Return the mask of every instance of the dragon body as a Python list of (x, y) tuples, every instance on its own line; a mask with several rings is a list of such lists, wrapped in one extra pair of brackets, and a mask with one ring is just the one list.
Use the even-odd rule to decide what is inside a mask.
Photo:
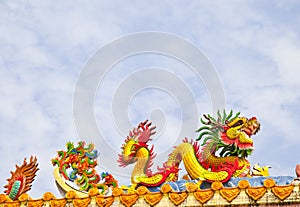
[[(131, 176), (132, 185), (158, 186), (164, 182), (171, 181), (176, 181), (178, 177), (179, 166), (182, 161), (190, 179), (196, 179), (205, 180), (209, 182), (217, 181), (226, 182), (232, 177), (243, 177), (250, 176), (250, 163), (246, 158), (253, 152), (253, 141), (251, 137), (254, 134), (260, 129), (260, 124), (255, 117), (248, 119), (244, 117), (239, 117), (239, 112), (233, 116), (232, 110), (228, 115), (224, 110), (223, 115), (218, 111), (218, 117), (214, 118), (209, 115), (204, 115), (204, 119), (201, 119), (203, 126), (197, 130), (200, 134), (196, 142), (190, 141), (185, 137), (182, 144), (174, 148), (173, 152), (169, 155), (168, 160), (164, 163), (162, 168), (158, 168), (158, 172), (153, 174), (150, 168), (153, 163), (154, 155), (153, 145), (150, 149), (147, 142), (152, 141), (150, 137), (155, 134), (155, 127), (150, 125), (152, 123), (147, 121), (140, 123), (138, 127), (133, 129), (129, 134), (122, 147), (122, 152), (119, 156), (118, 162), (123, 167), (133, 163), (136, 163)], [(199, 141), (202, 141), (200, 148)], [(264, 175), (268, 175), (267, 171)]]
[(167, 181), (173, 181), (177, 180), (178, 166), (172, 165), (167, 166), (165, 165), (161, 168), (158, 167), (158, 172), (153, 174), (150, 169), (153, 164), (153, 160), (155, 157), (153, 145), (150, 149), (147, 142), (151, 140), (151, 135), (155, 134), (155, 127), (152, 127), (148, 121), (144, 122), (140, 123), (138, 127), (129, 132), (129, 135), (125, 141), (125, 143), (122, 147), (123, 153), (119, 155), (118, 161), (121, 167), (124, 167), (135, 162), (136, 164), (132, 172), (131, 181), (134, 184), (139, 184), (149, 186), (156, 186), (161, 184)]

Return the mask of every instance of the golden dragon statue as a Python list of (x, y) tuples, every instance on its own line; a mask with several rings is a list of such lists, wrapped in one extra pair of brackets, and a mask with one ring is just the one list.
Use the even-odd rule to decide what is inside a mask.
[[(134, 188), (139, 185), (150, 186), (158, 186), (167, 181), (176, 181), (178, 178), (179, 165), (182, 161), (190, 179), (196, 179), (211, 182), (215, 181), (226, 182), (232, 177), (251, 177), (250, 163), (246, 158), (253, 152), (253, 144), (252, 135), (256, 134), (260, 128), (260, 124), (255, 117), (249, 118), (239, 116), (240, 112), (233, 115), (232, 109), (228, 115), (224, 110), (222, 114), (219, 110), (217, 118), (215, 118), (210, 115), (204, 115), (200, 122), (204, 125), (196, 131), (200, 134), (196, 141), (189, 141), (186, 137), (181, 144), (175, 148), (161, 168), (158, 167), (158, 172), (154, 173), (150, 169), (153, 164), (153, 160), (155, 156), (153, 146), (149, 147), (148, 142), (151, 141), (151, 136), (155, 134), (155, 127), (147, 120), (141, 123), (130, 132), (121, 148), (122, 152), (119, 156), (118, 162), (122, 168), (130, 164), (136, 163), (131, 175), (131, 181)], [(268, 176), (268, 167), (262, 167), (256, 166), (255, 175), (261, 175)], [(201, 148), (197, 141), (202, 141)]]

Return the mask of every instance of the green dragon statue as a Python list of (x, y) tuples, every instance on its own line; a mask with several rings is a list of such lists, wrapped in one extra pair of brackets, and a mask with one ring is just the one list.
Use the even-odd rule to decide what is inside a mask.
[[(138, 185), (153, 186), (158, 186), (167, 181), (176, 181), (178, 177), (179, 164), (183, 162), (186, 170), (190, 179), (196, 179), (205, 180), (209, 182), (217, 181), (226, 182), (232, 177), (250, 177), (250, 163), (246, 158), (253, 152), (253, 144), (252, 135), (256, 134), (260, 128), (260, 124), (255, 117), (249, 118), (239, 117), (239, 112), (234, 115), (232, 111), (228, 114), (224, 111), (222, 114), (218, 111), (218, 117), (215, 118), (209, 115), (204, 115), (200, 122), (204, 125), (196, 131), (200, 133), (196, 142), (189, 141), (186, 137), (181, 144), (175, 148), (161, 168), (158, 168), (158, 172), (154, 173), (150, 170), (155, 156), (153, 147), (148, 147), (148, 142), (151, 141), (151, 136), (155, 134), (155, 128), (151, 122), (146, 121), (142, 122), (130, 132), (122, 147), (122, 152), (119, 156), (118, 162), (123, 167), (133, 163), (136, 163), (131, 176), (131, 181), (134, 187)], [(268, 167), (258, 169), (255, 175), (268, 175)], [(202, 141), (201, 148), (197, 141)]]
[(107, 189), (110, 187), (117, 187), (118, 183), (111, 174), (103, 172), (100, 176), (95, 169), (97, 165), (97, 161), (98, 153), (93, 144), (85, 145), (85, 142), (80, 141), (82, 142), (78, 142), (77, 146), (70, 142), (66, 143), (67, 149), (66, 151), (62, 150), (57, 152), (57, 157), (52, 160), (52, 165), (57, 166), (54, 171), (54, 176), (57, 184), (59, 188), (63, 194), (69, 191), (76, 191), (78, 195), (86, 195), (88, 191), (92, 188), (98, 188), (102, 194), (107, 193)]

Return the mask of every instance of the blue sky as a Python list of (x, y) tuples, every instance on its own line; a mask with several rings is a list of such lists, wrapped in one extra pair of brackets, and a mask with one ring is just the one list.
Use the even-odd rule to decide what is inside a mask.
[[(208, 58), (213, 65), (222, 84), (226, 101), (226, 108), (241, 111), (244, 116), (256, 116), (262, 124), (261, 130), (255, 137), (255, 150), (250, 160), (253, 164), (257, 162), (263, 165), (272, 165), (271, 175), (294, 175), (294, 169), (298, 161), (300, 140), (297, 132), (300, 118), (298, 106), (300, 105), (300, 69), (299, 2), (290, 0), (282, 1), (231, 1), (198, 1), (182, 2), (166, 1), (133, 1), (129, 4), (122, 1), (91, 1), (87, 3), (80, 1), (55, 2), (51, 1), (28, 1), (24, 2), (10, 1), (0, 1), (0, 136), (1, 140), (0, 153), (2, 160), (0, 167), (1, 186), (5, 185), (15, 164), (21, 164), (24, 157), (34, 155), (38, 157), (40, 170), (30, 193), (34, 197), (39, 197), (48, 190), (59, 196), (55, 187), (50, 159), (55, 156), (57, 150), (63, 149), (67, 141), (77, 141), (81, 139), (92, 141), (97, 145), (102, 143), (94, 137), (79, 138), (73, 117), (73, 98), (77, 80), (82, 70), (97, 51), (113, 41), (130, 34), (151, 31), (163, 32), (178, 36), (200, 49)], [(95, 118), (105, 141), (113, 150), (111, 154), (100, 153), (99, 166), (102, 159), (112, 163), (111, 168), (124, 183), (130, 173), (130, 168), (117, 170), (115, 161), (124, 137), (124, 129), (115, 125), (121, 122), (128, 122), (134, 125), (146, 118), (153, 117), (158, 127), (158, 134), (154, 141), (156, 152), (163, 155), (154, 163), (162, 163), (165, 146), (173, 145), (180, 134), (181, 127), (185, 129), (185, 137), (196, 138), (195, 129), (199, 123), (181, 119), (183, 112), (194, 116), (191, 105), (196, 104), (199, 114), (212, 113), (212, 106), (205, 82), (195, 76), (193, 72), (179, 61), (164, 55), (146, 53), (125, 59), (112, 67), (101, 82), (95, 95)], [(176, 77), (182, 82), (184, 90), (177, 93), (172, 89), (157, 87), (142, 88), (137, 94), (127, 94), (113, 99), (117, 90), (125, 86), (122, 84), (141, 69), (163, 69), (173, 75), (170, 79), (165, 79), (164, 83), (173, 86)], [(112, 102), (129, 97), (131, 101), (113, 109), (116, 115), (126, 111), (125, 116), (112, 117)], [(131, 81), (137, 86), (150, 80), (152, 76), (138, 77), (141, 82)], [(130, 81), (125, 87), (131, 87)], [(189, 90), (193, 96), (187, 96)]]

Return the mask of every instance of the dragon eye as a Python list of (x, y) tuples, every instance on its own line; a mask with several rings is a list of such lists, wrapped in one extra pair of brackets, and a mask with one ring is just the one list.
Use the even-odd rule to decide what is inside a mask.
[(234, 124), (233, 123), (232, 127), (236, 127), (241, 125), (245, 123), (241, 120), (239, 120)]

